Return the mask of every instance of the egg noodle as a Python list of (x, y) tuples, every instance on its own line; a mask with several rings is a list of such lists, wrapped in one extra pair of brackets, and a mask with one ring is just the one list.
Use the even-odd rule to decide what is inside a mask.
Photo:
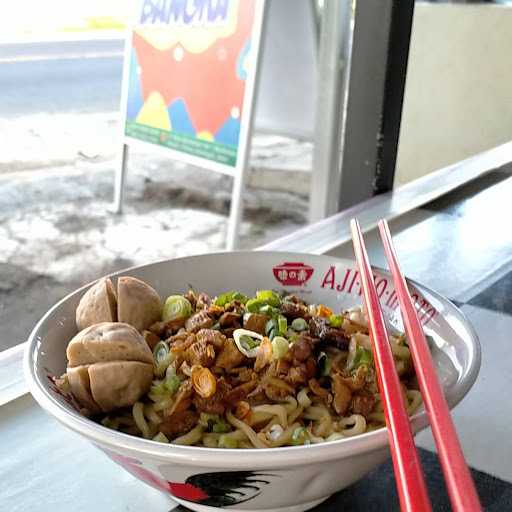
[[(141, 396), (132, 406), (93, 416), (106, 427), (159, 442), (215, 448), (269, 448), (321, 443), (352, 437), (384, 426), (384, 413), (377, 385), (366, 317), (359, 308), (337, 314), (324, 305), (309, 305), (297, 297), (264, 290), (249, 298), (238, 292), (228, 292), (212, 299), (206, 293), (169, 296), (164, 307), (163, 318), (143, 333), (154, 354), (154, 377), (149, 391)], [(390, 342), (408, 413), (413, 414), (421, 404), (410, 353), (405, 336), (391, 334)]]

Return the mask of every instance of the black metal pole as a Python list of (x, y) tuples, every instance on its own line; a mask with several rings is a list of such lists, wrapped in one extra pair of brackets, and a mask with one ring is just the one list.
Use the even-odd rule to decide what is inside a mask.
[(400, 129), (410, 43), (414, 9), (414, 0), (394, 0), (392, 9), (386, 74), (381, 127), (374, 189), (376, 194), (386, 192), (392, 189), (394, 180)]

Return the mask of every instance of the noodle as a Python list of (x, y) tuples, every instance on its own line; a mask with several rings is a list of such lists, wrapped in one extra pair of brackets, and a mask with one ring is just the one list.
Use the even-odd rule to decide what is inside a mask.
[(257, 425), (267, 422), (273, 419), (274, 415), (272, 413), (260, 411), (256, 412), (251, 412), (249, 419), (250, 420), (248, 423), (251, 427)]
[(325, 441), (329, 442), (339, 440), (344, 438), (345, 436), (342, 434), (337, 432), (333, 432), (332, 434), (325, 439)]
[(200, 425), (198, 425), (187, 433), (177, 438), (172, 441), (173, 444), (184, 445), (192, 445), (198, 442), (202, 439), (203, 431), (203, 427)]
[(296, 409), (296, 410), (289, 414), (287, 420), (288, 424), (290, 424), (294, 422), (300, 417), (304, 410), (305, 409), (301, 406)]
[(326, 439), (325, 438), (321, 436), (317, 436), (310, 432), (309, 433), (309, 437), (311, 441), (313, 444), (317, 444), (325, 442)]
[(172, 398), (163, 398), (153, 404), (153, 410), (157, 412), (159, 412), (166, 409), (169, 409), (172, 405), (174, 401)]
[(204, 434), (202, 438), (202, 442), (205, 447), (213, 448), (217, 448), (218, 447), (218, 443), (220, 436), (220, 434), (208, 433), (209, 434)]
[(305, 419), (312, 420), (321, 420), (324, 416), (329, 415), (329, 412), (324, 406), (318, 405), (314, 406), (311, 406), (307, 408), (304, 412), (303, 416)]
[(291, 442), (292, 436), (294, 431), (301, 426), (299, 423), (295, 423), (289, 427), (278, 437), (274, 440), (270, 442), (270, 447), (277, 447), (282, 446)]
[[(162, 316), (154, 323), (132, 334), (140, 352), (140, 365), (145, 364), (144, 379), (134, 375), (127, 390), (117, 390), (106, 406), (98, 401), (96, 409), (81, 404), (85, 410), (105, 412), (94, 417), (106, 427), (162, 443), (204, 446), (210, 448), (267, 448), (313, 444), (339, 440), (383, 427), (385, 423), (367, 318), (361, 307), (338, 312), (323, 304), (307, 304), (300, 297), (270, 290), (260, 290), (251, 298), (238, 291), (227, 292), (215, 297), (190, 291), (183, 295), (172, 295), (167, 298)], [(405, 336), (392, 329), (389, 340), (408, 414), (413, 414), (422, 402), (421, 394), (411, 387), (415, 376), (410, 351)], [(63, 390), (73, 393), (73, 380), (66, 374), (54, 382)], [(109, 338), (99, 329), (106, 348)], [(109, 347), (110, 353), (114, 354), (116, 346)]]
[(366, 429), (366, 420), (363, 415), (355, 414), (346, 418), (342, 418), (339, 422), (340, 427), (349, 427), (341, 429), (341, 434), (346, 437), (357, 435), (364, 433)]
[(372, 421), (378, 422), (382, 424), (386, 423), (385, 422), (385, 416), (383, 412), (373, 412), (368, 415), (368, 419)]
[(414, 413), (422, 403), (422, 397), (420, 392), (416, 390), (410, 389), (409, 388), (406, 392), (408, 403), (409, 401), (407, 408), (407, 413), (410, 415)]
[(282, 405), (285, 409), (288, 414), (292, 413), (293, 411), (297, 409), (298, 405), (298, 403), (297, 399), (292, 396), (288, 396), (285, 400)]
[(368, 350), (371, 350), (371, 341), (369, 335), (358, 332), (353, 335), (353, 337), (357, 344), (363, 347)]
[(307, 388), (302, 388), (297, 395), (297, 400), (300, 406), (304, 409), (310, 406), (312, 403), (308, 396), (307, 392)]
[(278, 418), (282, 427), (286, 428), (288, 423), (287, 418), (287, 412), (284, 406), (280, 405), (259, 405), (261, 406), (256, 406), (251, 409), (255, 413), (259, 412), (269, 414)]
[(410, 359), (411, 356), (409, 348), (403, 345), (399, 345), (396, 337), (392, 336), (390, 338), (390, 344), (393, 355), (399, 358), (400, 359)]
[(248, 425), (242, 421), (234, 417), (232, 413), (229, 410), (226, 414), (226, 417), (229, 423), (243, 431), (251, 443), (257, 448), (266, 448), (269, 446), (259, 438), (254, 430)]
[(333, 429), (333, 424), (331, 416), (327, 411), (327, 414), (322, 417), (314, 428), (315, 435), (322, 437), (326, 437), (332, 433)]
[(153, 404), (146, 404), (144, 407), (144, 415), (149, 419), (152, 424), (158, 425), (162, 422), (162, 418), (156, 412)]
[(141, 402), (136, 402), (133, 406), (132, 412), (135, 423), (137, 427), (142, 433), (143, 437), (147, 439), (151, 437), (150, 432), (149, 425), (148, 425), (144, 416), (144, 404)]

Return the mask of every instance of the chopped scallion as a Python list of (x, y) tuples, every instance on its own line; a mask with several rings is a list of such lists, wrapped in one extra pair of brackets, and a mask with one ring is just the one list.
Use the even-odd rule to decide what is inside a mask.
[(153, 441), (155, 441), (165, 443), (169, 443), (169, 439), (161, 432), (158, 433), (158, 434), (153, 437)]
[(234, 448), (238, 448), (238, 441), (232, 437), (227, 434), (226, 435), (222, 435), (219, 437), (218, 446), (220, 448), (228, 448), (232, 449)]
[(218, 296), (213, 304), (223, 307), (227, 304), (231, 302), (237, 301), (243, 304), (247, 302), (248, 298), (247, 296), (237, 291), (229, 291)]
[(181, 382), (178, 376), (174, 375), (170, 377), (165, 379), (164, 384), (166, 388), (170, 393), (172, 395), (174, 395), (178, 390), (181, 384)]
[(169, 296), (166, 300), (163, 308), (162, 319), (164, 322), (168, 322), (185, 318), (188, 318), (192, 313), (192, 307), (189, 301), (184, 297), (180, 295), (175, 295)]
[(159, 341), (155, 346), (153, 350), (153, 354), (155, 361), (157, 365), (160, 363), (168, 356), (169, 352), (169, 348), (166, 342), (164, 341)]
[(340, 315), (333, 314), (329, 316), (329, 323), (331, 327), (337, 328), (341, 327), (343, 322), (343, 317)]
[(293, 432), (291, 441), (293, 445), (302, 445), (307, 444), (310, 440), (310, 438), (309, 433), (305, 427), (297, 427)]
[(259, 313), (261, 308), (266, 305), (265, 304), (265, 303), (255, 298), (251, 299), (249, 299), (245, 305), (247, 312), (254, 313)]
[(373, 356), (371, 350), (366, 349), (362, 347), (358, 346), (355, 355), (352, 367), (357, 369), (359, 366), (372, 364), (373, 360)]
[(271, 306), (275, 307), (279, 307), (281, 303), (281, 299), (278, 294), (271, 290), (261, 290), (256, 292), (256, 297), (257, 299)]
[(288, 325), (287, 323), (287, 319), (283, 315), (279, 315), (277, 318), (277, 328), (279, 335), (282, 335), (286, 333)]
[(261, 340), (259, 340), (252, 338), (248, 335), (243, 335), (241, 336), (240, 337), (240, 344), (247, 350), (251, 350), (258, 346), (260, 344)]
[(299, 332), (303, 331), (307, 329), (308, 329), (308, 323), (302, 318), (296, 318), (292, 321), (291, 326), (291, 328), (296, 331)]
[(280, 359), (285, 356), (289, 349), (289, 342), (285, 338), (280, 336), (275, 336), (272, 341), (272, 353), (274, 359)]
[(226, 433), (231, 431), (230, 426), (225, 422), (221, 420), (217, 421), (219, 422), (214, 423), (211, 429), (213, 433), (217, 433), (221, 434)]
[(266, 316), (272, 317), (277, 316), (275, 315), (279, 314), (279, 309), (276, 308), (270, 305), (267, 304), (260, 307), (258, 312), (261, 314), (268, 315)]

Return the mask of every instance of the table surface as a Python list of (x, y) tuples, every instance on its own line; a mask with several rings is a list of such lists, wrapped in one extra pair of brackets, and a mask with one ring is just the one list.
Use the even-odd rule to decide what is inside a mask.
[[(454, 410), (453, 415), (468, 462), (478, 472), (474, 473), (478, 488), (487, 510), (511, 510), (512, 456), (510, 429), (512, 422), (512, 402), (507, 398), (510, 387), (510, 361), (509, 334), (512, 330), (512, 233), (489, 223), (499, 206), (500, 218), (512, 218), (512, 205), (509, 199), (512, 188), (512, 179), (508, 173), (500, 173), (493, 181), (486, 178), (394, 221), (391, 226), (399, 254), (406, 256), (403, 261), (407, 274), (457, 301), (478, 332), (482, 346), (482, 367), (477, 382), (468, 395)], [(0, 407), (0, 509), (11, 512), (26, 511), (133, 511), (137, 510), (168, 511), (176, 506), (168, 497), (138, 481), (108, 460), (105, 455), (42, 411), (28, 394)], [(363, 480), (319, 506), (317, 510), (338, 510), (343, 505), (352, 510), (395, 510), (397, 506), (391, 467), (388, 462)], [(426, 430), (416, 437), (432, 489), (439, 489), (433, 495), (436, 510), (448, 510), (438, 468), (432, 453), (435, 449), (430, 431)], [(381, 256), (375, 236), (371, 232), (367, 238), (372, 261), (378, 264)], [(347, 255), (347, 246), (330, 251), (334, 255)]]

